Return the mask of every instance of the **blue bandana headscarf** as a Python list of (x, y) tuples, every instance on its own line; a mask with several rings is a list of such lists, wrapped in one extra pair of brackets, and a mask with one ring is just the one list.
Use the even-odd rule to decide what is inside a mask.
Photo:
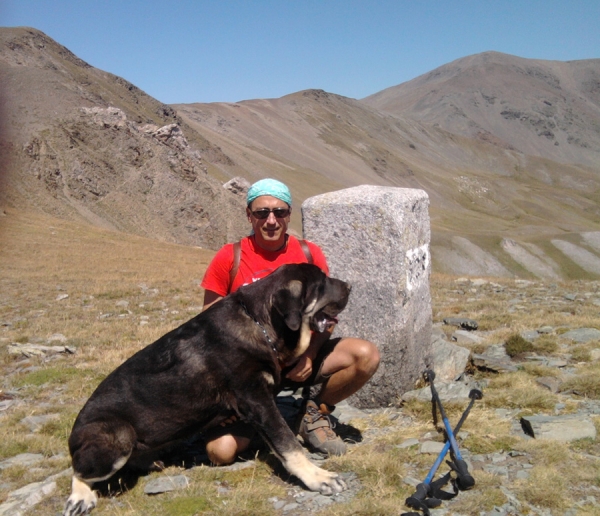
[(274, 197), (285, 202), (291, 207), (292, 203), (292, 199), (291, 194), (287, 186), (281, 182), (274, 179), (267, 178), (258, 181), (249, 188), (247, 195), (247, 205), (260, 196), (266, 195)]

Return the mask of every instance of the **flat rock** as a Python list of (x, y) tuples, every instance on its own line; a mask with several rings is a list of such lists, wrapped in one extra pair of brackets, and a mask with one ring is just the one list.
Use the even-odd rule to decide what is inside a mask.
[(10, 467), (15, 466), (24, 466), (28, 467), (41, 461), (44, 459), (44, 455), (40, 454), (28, 453), (23, 453), (18, 455), (11, 457), (0, 462), (0, 470)]
[(420, 454), (430, 454), (439, 455), (441, 451), (442, 451), (444, 447), (444, 443), (433, 441), (426, 441), (421, 444), (419, 450)]
[(44, 425), (52, 421), (56, 421), (60, 418), (60, 414), (44, 414), (46, 415), (32, 416), (28, 416), (22, 419), (20, 422), (28, 427), (30, 431), (34, 433), (39, 431)]
[(558, 378), (552, 377), (538, 377), (535, 382), (547, 389), (553, 393), (558, 393), (560, 389), (562, 382)]
[(578, 328), (580, 329), (571, 330), (563, 334), (562, 337), (566, 339), (572, 340), (579, 343), (586, 343), (595, 340), (600, 340), (600, 330), (593, 328)]
[(477, 330), (478, 326), (478, 322), (472, 319), (464, 318), (449, 317), (443, 319), (444, 324), (449, 325), (456, 326), (465, 330), (474, 331), (472, 330)]
[(174, 476), (163, 476), (149, 481), (144, 488), (144, 493), (151, 495), (182, 489), (189, 486), (189, 479), (184, 475), (178, 475)]
[(586, 416), (576, 414), (574, 415), (552, 416), (539, 415), (522, 417), (520, 421), (522, 429), (526, 434), (538, 439), (550, 439), (565, 442), (569, 442), (580, 439), (587, 438), (596, 439), (596, 428), (592, 421)]
[(34, 356), (42, 356), (58, 354), (73, 354), (76, 352), (76, 348), (68, 346), (49, 346), (33, 344), (30, 343), (24, 344), (13, 343), (8, 345), (8, 353), (12, 355), (21, 355), (28, 358)]
[(473, 364), (477, 367), (486, 369), (497, 372), (513, 372), (517, 370), (517, 368), (511, 361), (503, 345), (497, 344), (491, 345), (481, 354), (473, 354), (472, 357)]
[(479, 344), (485, 341), (483, 338), (472, 333), (472, 332), (465, 330), (456, 330), (452, 336), (452, 340), (459, 344)]
[[(442, 402), (457, 402), (468, 401), (471, 388), (466, 384), (459, 382), (452, 382), (448, 383), (436, 382), (435, 387)], [(426, 401), (431, 401), (432, 397), (430, 387), (424, 387), (424, 388), (407, 392), (402, 395), (402, 400), (407, 401), (411, 400)]]

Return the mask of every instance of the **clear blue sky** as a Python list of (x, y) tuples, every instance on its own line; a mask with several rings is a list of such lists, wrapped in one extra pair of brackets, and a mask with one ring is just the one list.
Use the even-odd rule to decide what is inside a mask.
[(164, 103), (215, 102), (278, 97), (308, 88), (317, 88), (353, 98), (361, 98), (406, 81), (458, 58), (485, 51), (493, 50), (528, 58), (559, 60), (600, 58), (600, 0), (209, 0), (0, 0), (0, 26), (30, 26), (41, 30), (93, 66), (120, 75)]

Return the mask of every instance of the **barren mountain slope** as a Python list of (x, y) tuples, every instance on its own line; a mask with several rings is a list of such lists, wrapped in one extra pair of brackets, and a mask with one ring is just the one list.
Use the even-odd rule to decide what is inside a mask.
[(526, 154), (544, 157), (565, 163), (586, 165), (596, 168), (600, 167), (600, 59), (565, 62), (526, 59), (495, 52), (487, 52), (459, 59), (405, 83), (387, 89), (365, 98), (363, 102), (380, 110), (439, 126), (453, 133), (489, 141), (508, 149), (516, 149)]
[[(215, 248), (246, 233), (248, 225), (243, 216), (243, 197), (222, 188), (222, 182), (239, 175), (251, 181), (272, 175), (289, 183), (296, 202), (292, 228), (301, 232), (300, 205), (305, 198), (319, 193), (366, 183), (425, 189), (431, 199), (432, 247), (434, 270), (451, 273), (579, 278), (600, 276), (598, 237), (600, 233), (600, 168), (589, 160), (598, 154), (590, 142), (583, 158), (557, 160), (522, 151), (535, 146), (537, 134), (524, 131), (520, 150), (491, 133), (460, 133), (415, 117), (384, 112), (364, 102), (317, 90), (308, 90), (269, 100), (252, 100), (231, 104), (198, 104), (165, 106), (125, 80), (90, 66), (34, 28), (0, 29), (0, 88), (6, 132), (0, 138), (3, 177), (0, 205), (43, 211), (52, 215), (178, 243)], [(597, 101), (595, 61), (577, 63), (574, 73), (591, 103)], [(595, 126), (573, 106), (573, 123), (584, 142), (596, 141)], [(456, 91), (482, 88), (476, 76)], [(566, 80), (561, 76), (567, 105), (574, 106), (579, 102), (564, 87)], [(505, 116), (489, 111), (490, 120), (503, 127)], [(522, 102), (504, 90), (496, 98)], [(444, 110), (443, 103), (430, 108)]]
[(36, 29), (3, 27), (0, 31), (0, 89), (3, 99), (3, 117), (5, 129), (1, 143), (5, 171), (1, 198), (3, 203), (27, 209), (39, 210), (65, 218), (84, 220), (95, 225), (127, 231), (168, 241), (215, 247), (246, 232), (244, 225), (228, 216), (228, 211), (243, 208), (243, 202), (207, 174), (207, 163), (201, 159), (200, 151), (216, 161), (228, 162), (228, 158), (180, 121), (172, 108), (157, 101), (123, 79), (92, 67)]
[[(208, 140), (217, 143), (237, 166), (221, 167), (226, 176), (246, 173), (251, 179), (267, 176), (277, 177), (289, 183), (298, 200), (329, 190), (366, 183), (426, 189), (431, 199), (434, 263), (437, 269), (449, 272), (508, 275), (512, 273), (555, 276), (547, 262), (558, 263), (555, 269), (569, 269), (568, 275), (588, 274), (550, 245), (550, 239), (566, 236), (580, 242), (579, 230), (600, 230), (598, 199), (600, 180), (597, 173), (589, 168), (563, 164), (504, 148), (484, 140), (451, 134), (443, 129), (402, 117), (380, 112), (361, 102), (318, 90), (308, 90), (276, 99), (228, 103), (173, 105), (181, 117)], [(540, 257), (522, 252), (520, 243), (538, 243)], [(512, 239), (509, 246), (503, 238)]]

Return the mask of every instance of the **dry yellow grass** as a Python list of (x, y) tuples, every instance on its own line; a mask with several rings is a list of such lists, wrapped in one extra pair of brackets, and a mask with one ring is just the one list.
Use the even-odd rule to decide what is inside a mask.
[[(66, 442), (76, 414), (100, 380), (130, 355), (194, 315), (201, 308), (202, 292), (198, 285), (212, 252), (159, 242), (34, 215), (10, 211), (0, 219), (0, 329), (0, 394), (14, 393), (20, 403), (0, 414), (0, 460), (23, 452), (42, 453), (46, 459), (36, 468), (11, 467), (0, 471), (0, 504), (16, 487), (42, 480), (69, 467)], [(534, 378), (553, 374), (546, 367), (529, 365), (516, 373), (501, 375), (477, 373), (478, 379), (490, 382), (463, 427), (466, 436), (462, 443), (471, 453), (490, 454), (516, 450), (526, 453), (534, 467), (528, 480), (503, 479), (480, 469), (475, 470), (476, 488), (443, 505), (453, 514), (476, 515), (506, 503), (505, 487), (522, 503), (523, 514), (530, 512), (528, 503), (560, 514), (584, 497), (587, 489), (600, 487), (600, 461), (589, 457), (600, 453), (598, 440), (586, 440), (566, 445), (529, 440), (512, 433), (510, 421), (496, 414), (498, 408), (513, 409), (520, 413), (550, 413), (560, 398), (536, 385)], [(176, 467), (144, 478), (131, 490), (116, 498), (102, 498), (94, 515), (277, 514), (268, 498), (285, 496), (290, 486), (273, 474), (277, 462), (271, 455), (261, 452), (255, 467), (233, 473), (204, 466), (183, 471)], [(352, 423), (366, 435), (376, 436), (352, 448), (346, 456), (326, 461), (326, 469), (356, 473), (362, 488), (351, 502), (331, 504), (322, 512), (333, 515), (396, 515), (404, 509), (404, 500), (415, 490), (403, 482), (406, 476), (424, 479), (435, 457), (418, 453), (417, 447), (397, 448), (406, 439), (431, 433), (431, 439), (442, 440), (433, 427), (430, 404), (414, 402), (403, 407), (403, 415), (412, 417), (412, 424), (399, 426), (384, 413)], [(503, 341), (513, 333), (547, 324), (566, 327), (593, 325), (593, 307), (579, 303), (567, 314), (530, 302), (531, 310), (509, 310), (514, 304), (514, 281), (498, 279), (498, 293), (479, 295), (450, 277), (432, 276), (434, 320), (454, 314), (481, 320), (490, 331), (484, 346)], [(51, 360), (17, 358), (6, 353), (6, 343), (45, 342), (57, 332), (68, 338), (66, 344), (77, 348), (76, 354)], [(159, 475), (183, 473), (191, 479), (190, 488), (152, 498), (142, 493), (146, 481)], [(69, 478), (61, 477), (56, 492), (27, 513), (40, 516), (59, 513), (69, 493)], [(580, 388), (590, 396), (596, 394), (597, 365), (586, 360), (593, 346), (580, 346), (576, 351), (582, 359)], [(58, 414), (33, 434), (22, 420), (28, 415)], [(519, 291), (524, 303), (535, 300), (539, 293), (535, 285)], [(456, 421), (464, 406), (446, 406), (450, 420)], [(586, 288), (581, 283), (562, 286), (566, 291)], [(225, 485), (227, 494), (218, 492)]]

